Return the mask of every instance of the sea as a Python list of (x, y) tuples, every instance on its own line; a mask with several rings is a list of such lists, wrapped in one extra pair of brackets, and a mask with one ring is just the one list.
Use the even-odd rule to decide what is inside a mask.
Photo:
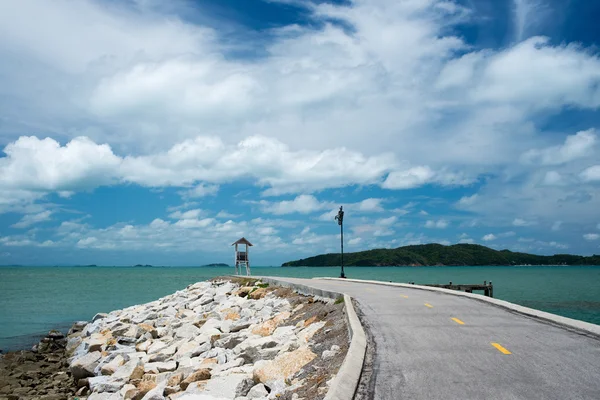
[[(105, 312), (151, 301), (174, 292), (196, 282), (234, 273), (233, 268), (193, 267), (30, 267), (17, 266), (13, 267), (0, 267), (0, 351), (5, 352), (29, 348), (51, 329), (68, 330), (74, 321), (91, 319), (96, 313)], [(414, 282), (418, 284), (443, 284), (448, 282), (474, 284), (492, 281), (494, 286), (494, 297), (525, 306), (600, 325), (600, 266), (521, 266), (445, 267), (345, 267), (346, 276), (350, 278), (400, 282)], [(311, 278), (316, 277), (339, 276), (341, 270), (337, 267), (252, 267), (253, 275)]]

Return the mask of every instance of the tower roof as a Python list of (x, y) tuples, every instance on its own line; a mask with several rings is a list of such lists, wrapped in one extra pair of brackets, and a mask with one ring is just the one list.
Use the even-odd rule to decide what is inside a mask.
[(244, 237), (242, 237), (232, 244), (232, 246), (238, 244), (245, 244), (249, 246), (254, 246)]

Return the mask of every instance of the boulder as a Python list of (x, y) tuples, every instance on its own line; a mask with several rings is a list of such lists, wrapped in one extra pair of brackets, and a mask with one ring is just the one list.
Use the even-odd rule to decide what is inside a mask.
[(88, 353), (81, 357), (76, 359), (71, 363), (70, 370), (73, 377), (76, 381), (83, 378), (94, 376), (94, 370), (98, 365), (101, 358), (101, 353), (99, 351)]
[(248, 294), (248, 298), (255, 300), (261, 299), (263, 298), (268, 294), (268, 290), (265, 288), (259, 288), (253, 291)]
[(157, 374), (157, 373), (175, 371), (177, 368), (177, 362), (175, 361), (169, 361), (167, 362), (159, 362), (149, 363), (145, 364), (144, 368), (145, 372), (149, 372)]
[(125, 363), (125, 359), (119, 354), (116, 355), (111, 361), (105, 364), (101, 367), (101, 374), (104, 375), (112, 375), (119, 367)]
[(133, 380), (140, 379), (144, 373), (144, 367), (142, 362), (138, 359), (132, 359), (126, 363), (118, 368), (112, 375), (113, 378), (120, 379), (127, 381)]
[(191, 357), (196, 357), (201, 354), (210, 350), (211, 350), (212, 346), (212, 344), (208, 341), (195, 348), (191, 353)]
[(106, 313), (96, 313), (92, 319), (92, 322), (95, 322), (101, 319), (104, 319), (108, 317), (108, 314)]
[(98, 376), (96, 377), (92, 377), (88, 379), (89, 388), (93, 392), (101, 393), (105, 392), (114, 393), (119, 391), (125, 385), (124, 381), (113, 378), (109, 376)]
[(121, 390), (119, 392), (120, 396), (124, 399), (128, 400), (132, 399), (137, 395), (139, 391), (138, 390), (134, 385), (130, 384), (125, 384)]
[(253, 375), (255, 381), (262, 383), (266, 383), (281, 379), (285, 380), (290, 378), (316, 357), (316, 354), (311, 351), (308, 347), (302, 347), (290, 353), (280, 355), (273, 360), (265, 362), (254, 370)]
[(189, 385), (193, 382), (196, 382), (210, 379), (211, 377), (211, 372), (207, 369), (201, 369), (199, 370), (194, 372), (184, 379), (179, 385), (180, 385), (181, 389), (186, 390)]
[(325, 326), (326, 322), (320, 321), (321, 322), (316, 322), (311, 324), (307, 327), (300, 331), (297, 335), (299, 339), (305, 342), (308, 342), (314, 335), (314, 334), (324, 326)]
[(188, 324), (184, 324), (180, 327), (175, 330), (175, 337), (180, 338), (185, 338), (189, 339), (193, 338), (197, 336), (201, 333), (200, 329), (191, 323), (186, 323)]
[(148, 347), (147, 352), (148, 354), (152, 354), (161, 352), (168, 347), (167, 343), (160, 341), (155, 341)]
[(158, 333), (155, 327), (151, 325), (144, 323), (142, 323), (137, 326), (145, 333), (150, 333), (153, 339), (155, 339), (158, 337)]
[(165, 400), (164, 393), (166, 386), (166, 382), (164, 382), (157, 385), (146, 393), (142, 399), (143, 400)]
[(250, 390), (254, 382), (249, 374), (243, 374), (234, 373), (227, 375), (213, 377), (207, 382), (202, 393), (218, 398), (233, 399), (242, 395), (242, 392)]
[(145, 395), (153, 389), (156, 388), (157, 384), (155, 382), (146, 380), (146, 381), (143, 380), (136, 384), (136, 386), (138, 392), (135, 397), (133, 397), (134, 400), (138, 400), (142, 399)]
[(269, 394), (264, 384), (260, 383), (251, 388), (247, 393), (245, 396), (250, 399), (264, 398), (268, 396)]

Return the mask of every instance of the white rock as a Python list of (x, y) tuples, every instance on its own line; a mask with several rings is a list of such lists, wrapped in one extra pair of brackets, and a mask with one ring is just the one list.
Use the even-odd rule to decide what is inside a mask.
[(94, 376), (94, 371), (101, 359), (101, 352), (92, 352), (74, 360), (70, 366), (71, 373), (74, 379), (76, 380), (87, 377)]
[(220, 332), (219, 328), (221, 327), (222, 321), (219, 320), (214, 318), (209, 318), (203, 325), (200, 329), (200, 333), (208, 334), (212, 334), (208, 332), (213, 332), (215, 329), (219, 331), (220, 334)]
[(108, 392), (112, 393), (117, 392), (125, 385), (126, 381), (116, 379), (110, 376), (99, 376), (95, 377), (92, 377), (88, 379), (90, 390), (97, 393)]
[(202, 333), (200, 329), (199, 329), (194, 325), (190, 323), (186, 324), (185, 324), (175, 330), (175, 337), (182, 338), (193, 338), (197, 336), (201, 333)]
[(163, 382), (158, 384), (155, 388), (150, 390), (142, 399), (143, 400), (165, 400), (165, 398), (163, 394), (165, 389), (167, 385), (166, 381)]
[(252, 376), (247, 374), (231, 374), (229, 375), (213, 377), (209, 380), (207, 382), (203, 393), (219, 398), (233, 399), (239, 395), (241, 388), (248, 385), (248, 379), (252, 379)]
[(105, 364), (101, 367), (101, 371), (102, 375), (112, 375), (119, 367), (125, 363), (125, 359), (119, 354), (115, 357), (109, 362)]
[(153, 373), (157, 373), (175, 371), (177, 368), (177, 362), (175, 361), (168, 361), (166, 362), (154, 362), (145, 364), (144, 367), (145, 372)]
[(86, 399), (90, 400), (120, 400), (121, 398), (120, 394), (118, 393), (111, 393), (106, 392), (102, 393), (93, 393)]
[(256, 385), (252, 387), (248, 393), (245, 395), (250, 399), (254, 399), (266, 397), (270, 394), (267, 390), (263, 383)]
[(122, 379), (128, 382), (137, 366), (143, 366), (141, 360), (134, 358), (118, 368), (112, 376), (113, 378), (118, 379)]
[(160, 352), (165, 349), (166, 349), (168, 345), (164, 342), (162, 341), (156, 341), (152, 343), (147, 350), (147, 351), (148, 354), (152, 354)]

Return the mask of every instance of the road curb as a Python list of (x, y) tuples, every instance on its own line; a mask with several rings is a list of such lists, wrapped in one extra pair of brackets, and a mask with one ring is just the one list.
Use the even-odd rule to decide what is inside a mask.
[(348, 325), (350, 331), (351, 341), (347, 354), (338, 372), (330, 385), (328, 392), (323, 400), (349, 400), (353, 399), (359, 384), (366, 353), (367, 345), (366, 335), (363, 327), (353, 306), (352, 297), (343, 293), (323, 290), (305, 285), (290, 282), (269, 277), (252, 276), (252, 278), (276, 285), (289, 288), (297, 291), (300, 293), (333, 299), (343, 296), (344, 300)]
[(590, 323), (557, 315), (550, 313), (514, 304), (507, 301), (492, 298), (477, 294), (463, 292), (449, 289), (409, 284), (368, 280), (364, 280), (343, 278), (332, 278), (322, 277), (313, 279), (345, 281), (346, 282), (368, 283), (386, 286), (391, 286), (439, 292), (452, 295), (465, 297), (491, 304), (498, 307), (506, 309), (510, 311), (564, 327), (568, 329), (577, 331), (584, 334), (600, 338), (600, 325)]

